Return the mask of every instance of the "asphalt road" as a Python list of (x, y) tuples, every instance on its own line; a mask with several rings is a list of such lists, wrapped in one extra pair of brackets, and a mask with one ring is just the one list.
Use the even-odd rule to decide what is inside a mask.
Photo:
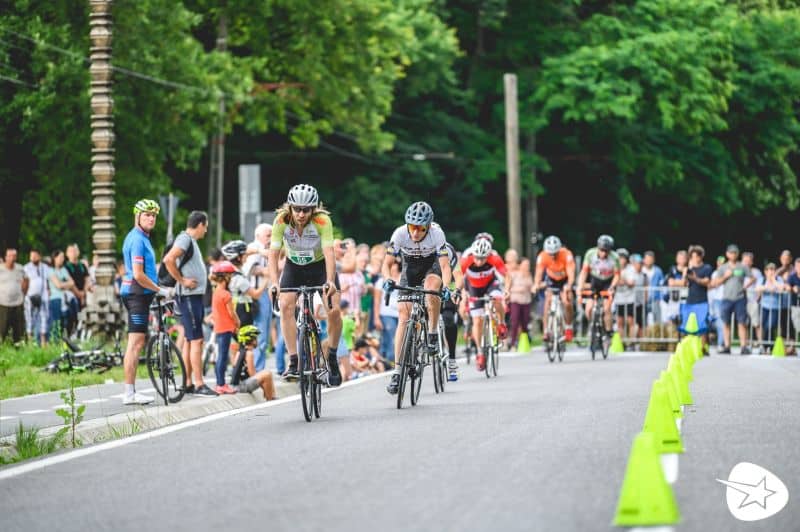
[[(666, 365), (667, 354), (630, 354), (592, 362), (583, 352), (571, 352), (564, 363), (549, 364), (542, 356), (502, 358), (500, 378), (488, 380), (467, 366), (461, 380), (436, 397), (428, 380), (419, 406), (398, 411), (381, 378), (325, 394), (322, 420), (305, 423), (298, 401), (281, 402), (106, 450), (0, 480), (0, 528), (5, 531), (58, 529), (65, 532), (90, 529), (122, 531), (231, 528), (236, 529), (373, 531), (378, 530), (607, 530), (611, 524), (633, 436), (641, 429), (652, 381)], [(792, 499), (800, 492), (798, 359), (747, 358), (714, 356), (697, 364), (692, 390), (697, 406), (688, 410), (684, 424), (685, 454), (680, 457), (680, 475), (674, 487), (683, 518), (676, 530), (798, 530), (800, 508)], [(778, 515), (757, 523), (737, 522), (727, 511), (724, 486), (718, 483), (738, 461), (750, 461), (770, 469), (788, 485), (790, 502)]]

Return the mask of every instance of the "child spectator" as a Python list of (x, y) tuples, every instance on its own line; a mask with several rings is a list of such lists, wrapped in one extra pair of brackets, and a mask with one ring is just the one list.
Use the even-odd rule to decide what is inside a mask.
[(212, 301), (212, 317), (217, 344), (217, 358), (215, 366), (216, 380), (216, 386), (215, 391), (219, 394), (229, 394), (236, 393), (236, 390), (225, 383), (225, 372), (227, 368), (230, 346), (233, 334), (239, 327), (240, 323), (233, 304), (233, 299), (228, 287), (233, 275), (236, 270), (235, 266), (228, 261), (221, 261), (213, 266), (210, 279), (215, 285)]
[(231, 383), (239, 393), (251, 393), (260, 386), (266, 401), (275, 399), (275, 391), (272, 373), (267, 370), (256, 371), (255, 364), (254, 350), (258, 344), (259, 329), (253, 325), (245, 325), (240, 328), (237, 337), (238, 342), (240, 347)]
[(351, 379), (352, 370), (350, 366), (350, 353), (354, 345), (354, 333), (356, 325), (355, 320), (348, 312), (349, 302), (343, 298), (340, 302), (340, 306), (342, 317), (342, 330), (337, 353), (339, 364), (343, 382)]

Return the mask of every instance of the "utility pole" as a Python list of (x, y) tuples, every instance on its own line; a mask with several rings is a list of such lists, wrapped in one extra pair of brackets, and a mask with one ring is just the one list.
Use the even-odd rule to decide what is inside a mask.
[[(538, 198), (533, 190), (526, 197), (526, 234), (530, 236), (529, 244), (530, 256), (531, 260), (534, 262), (539, 250), (539, 244), (542, 240), (542, 236), (539, 232), (538, 215)], [(527, 150), (529, 154), (535, 155), (536, 151), (536, 136), (534, 132), (528, 137)], [(532, 182), (536, 184), (536, 169), (534, 165), (531, 170), (532, 176)]]
[(510, 247), (515, 249), (520, 253), (524, 252), (522, 241), (522, 226), (520, 186), (519, 137), (517, 99), (517, 78), (515, 74), (504, 74), (506, 146), (508, 215), (508, 230)]
[[(210, 222), (214, 223), (216, 236), (214, 240), (217, 247), (222, 245), (223, 212), (224, 182), (225, 107), (224, 94), (219, 97), (217, 124), (217, 130), (212, 138), (210, 150), (209, 195), (209, 210)], [(218, 27), (217, 50), (224, 52), (227, 48), (227, 22), (225, 14), (221, 14), (219, 20)], [(209, 245), (213, 239), (209, 239)]]

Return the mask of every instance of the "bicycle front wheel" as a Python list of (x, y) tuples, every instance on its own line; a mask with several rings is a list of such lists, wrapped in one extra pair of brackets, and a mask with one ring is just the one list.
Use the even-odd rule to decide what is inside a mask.
[(304, 416), (307, 422), (311, 422), (313, 417), (314, 387), (315, 384), (311, 359), (311, 350), (308, 335), (308, 331), (304, 326), (298, 329), (299, 346), (298, 361), (298, 367), (300, 390), (301, 402)]
[(493, 348), (490, 337), (492, 326), (491, 328), (490, 317), (487, 315), (484, 319), (483, 335), (482, 342), (483, 346), (482, 346), (484, 358), (484, 371), (487, 378), (491, 378), (491, 371), (490, 367)]
[(407, 381), (410, 377), (409, 372), (412, 363), (415, 358), (414, 354), (413, 335), (413, 323), (410, 322), (406, 324), (401, 351), (400, 350), (401, 357), (399, 377), (399, 383), (397, 397), (397, 408), (402, 410)]
[(422, 386), (425, 364), (421, 361), (417, 360), (415, 365), (413, 366), (415, 369), (414, 374), (411, 379), (411, 405), (415, 407), (418, 402)]
[(178, 402), (183, 398), (186, 387), (186, 370), (180, 352), (175, 344), (168, 335), (160, 333), (150, 337), (146, 350), (146, 361), (149, 377), (157, 393), (164, 399), (165, 405)]

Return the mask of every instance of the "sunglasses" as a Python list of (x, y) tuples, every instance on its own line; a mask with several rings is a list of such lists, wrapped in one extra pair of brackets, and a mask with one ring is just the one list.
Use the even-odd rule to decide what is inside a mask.
[(314, 207), (304, 207), (292, 206), (292, 210), (296, 213), (303, 213), (307, 214), (312, 212), (313, 208)]
[(428, 227), (423, 225), (411, 224), (407, 224), (409, 232), (413, 232), (415, 231), (424, 233), (428, 231)]

